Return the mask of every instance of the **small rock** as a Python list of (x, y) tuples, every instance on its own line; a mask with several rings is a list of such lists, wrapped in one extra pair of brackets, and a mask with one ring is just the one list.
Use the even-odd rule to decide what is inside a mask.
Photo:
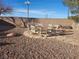
[(10, 37), (16, 36), (15, 35), (15, 33), (9, 33), (5, 36)]
[(27, 36), (27, 31), (26, 31), (22, 34), (25, 36)]

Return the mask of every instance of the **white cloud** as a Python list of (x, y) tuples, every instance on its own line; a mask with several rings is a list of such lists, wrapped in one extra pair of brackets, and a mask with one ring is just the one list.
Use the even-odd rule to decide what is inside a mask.
[[(30, 10), (29, 9), (30, 13), (39, 14), (43, 14), (42, 11), (34, 10)], [(25, 13), (27, 13), (27, 10), (23, 9), (17, 9), (15, 10), (14, 11), (14, 12)]]
[[(46, 15), (44, 14), (52, 15), (56, 14), (56, 11), (52, 11), (40, 10), (29, 10), (30, 12), (30, 14), (41, 15)], [(23, 9), (15, 9), (14, 12), (21, 13), (27, 13), (27, 10)]]

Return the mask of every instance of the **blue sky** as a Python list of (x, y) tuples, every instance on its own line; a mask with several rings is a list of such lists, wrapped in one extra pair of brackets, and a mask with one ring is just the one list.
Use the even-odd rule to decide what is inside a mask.
[[(67, 7), (63, 5), (62, 0), (29, 0), (31, 2), (30, 7), (30, 17), (39, 18), (67, 18)], [(28, 1), (26, 0), (3, 0), (4, 4), (7, 6), (9, 6), (13, 8), (13, 13), (12, 14), (8, 14), (5, 16), (14, 16), (23, 17), (27, 17), (27, 5), (24, 4), (25, 1)]]

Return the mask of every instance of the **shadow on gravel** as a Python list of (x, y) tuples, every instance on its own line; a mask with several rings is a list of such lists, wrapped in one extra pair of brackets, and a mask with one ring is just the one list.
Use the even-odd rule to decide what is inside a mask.
[(61, 34), (55, 34), (49, 35), (49, 37), (56, 36), (65, 36), (75, 34), (73, 33), (69, 33), (63, 34), (59, 33)]
[(0, 31), (5, 31), (10, 30), (16, 27), (16, 26), (12, 24), (1, 19), (0, 20)]
[(75, 33), (68, 33), (66, 34), (59, 34), (63, 36), (66, 35), (71, 35)]
[(0, 46), (3, 46), (15, 44), (16, 43), (5, 43), (7, 42), (3, 43), (5, 42), (0, 42)]

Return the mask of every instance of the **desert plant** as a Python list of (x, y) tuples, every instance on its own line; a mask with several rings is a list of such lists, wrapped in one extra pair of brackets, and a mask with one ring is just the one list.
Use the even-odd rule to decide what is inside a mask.
[[(71, 14), (77, 16), (75, 15), (79, 15), (79, 0), (64, 0), (63, 3), (64, 1), (64, 6), (65, 4), (68, 8), (69, 9), (68, 13), (69, 11), (68, 15), (69, 15), (70, 12)], [(70, 16), (68, 16), (68, 17), (69, 17)]]
[(71, 16), (70, 18), (76, 22), (77, 23), (79, 23), (79, 16)]

